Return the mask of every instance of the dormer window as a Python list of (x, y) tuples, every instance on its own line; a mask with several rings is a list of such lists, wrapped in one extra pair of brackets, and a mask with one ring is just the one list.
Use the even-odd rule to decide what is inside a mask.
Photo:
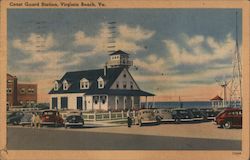
[(63, 90), (68, 90), (69, 86), (68, 82), (65, 80), (63, 82)]
[(59, 85), (57, 81), (55, 81), (54, 85), (54, 89), (56, 92), (59, 88)]
[(100, 76), (97, 81), (98, 81), (98, 88), (100, 89), (104, 88), (104, 81)]
[(83, 78), (80, 82), (80, 89), (89, 89), (89, 81), (87, 79)]

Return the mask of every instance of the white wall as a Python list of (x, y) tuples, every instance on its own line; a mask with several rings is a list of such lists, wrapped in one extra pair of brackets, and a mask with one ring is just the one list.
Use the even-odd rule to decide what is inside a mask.
[[(124, 69), (112, 85), (111, 88), (112, 89), (118, 89), (116, 85), (117, 85), (117, 82), (119, 82), (119, 89), (124, 89), (123, 86), (123, 82), (126, 82), (127, 86), (126, 90), (131, 90), (130, 83), (131, 81), (133, 84), (133, 90), (139, 90), (139, 88), (136, 83), (133, 79), (128, 72), (128, 70), (126, 69)], [(126, 74), (126, 78), (123, 77), (124, 74)]]
[(83, 97), (83, 101), (82, 102), (83, 104), (82, 105), (84, 110), (84, 94), (82, 93), (69, 93), (67, 94), (51, 94), (50, 97), (50, 109), (52, 109), (52, 98), (56, 97), (57, 99), (58, 109), (61, 109), (61, 97), (68, 97), (68, 109), (77, 109), (77, 97)]
[[(104, 104), (99, 100), (97, 104), (95, 104), (93, 100), (93, 96), (92, 95), (90, 96), (86, 96), (87, 111), (88, 110), (93, 110), (91, 109), (97, 110), (101, 109), (102, 110), (108, 110), (108, 104), (109, 98), (106, 94), (107, 97), (106, 102)], [(106, 96), (104, 95), (95, 95), (98, 96)]]

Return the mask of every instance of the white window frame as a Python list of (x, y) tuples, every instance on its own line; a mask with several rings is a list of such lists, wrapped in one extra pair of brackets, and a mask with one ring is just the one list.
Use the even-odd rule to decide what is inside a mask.
[(80, 81), (80, 89), (89, 89), (90, 85), (88, 80), (84, 78)]
[(64, 79), (63, 84), (63, 90), (68, 90), (69, 86), (69, 85), (66, 79), (65, 81)]
[(98, 87), (99, 89), (103, 89), (104, 87), (104, 79), (103, 81), (102, 77), (100, 77), (97, 79), (98, 83)]
[(59, 83), (56, 81), (55, 80), (54, 86), (54, 90), (57, 91), (58, 91), (59, 87)]

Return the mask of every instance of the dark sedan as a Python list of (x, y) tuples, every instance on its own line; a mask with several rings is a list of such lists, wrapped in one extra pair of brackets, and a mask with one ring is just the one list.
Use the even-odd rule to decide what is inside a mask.
[(176, 123), (180, 123), (182, 121), (193, 121), (194, 116), (192, 112), (190, 110), (183, 108), (176, 108), (178, 109), (173, 109), (172, 112), (172, 116), (174, 120)]
[(7, 124), (11, 124), (16, 125), (20, 124), (21, 120), (24, 115), (24, 113), (22, 112), (11, 112), (13, 113), (9, 113), (7, 116)]
[(65, 128), (70, 127), (83, 127), (84, 123), (84, 119), (79, 115), (68, 115), (70, 116), (66, 117), (64, 125), (65, 125)]

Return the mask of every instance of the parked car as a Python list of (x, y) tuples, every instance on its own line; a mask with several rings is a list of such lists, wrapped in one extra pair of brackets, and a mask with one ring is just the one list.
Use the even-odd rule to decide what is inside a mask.
[(65, 128), (70, 127), (83, 127), (84, 123), (84, 118), (83, 120), (82, 116), (74, 114), (72, 114), (68, 116), (65, 120), (64, 124)]
[(141, 126), (145, 123), (155, 123), (156, 121), (154, 113), (154, 110), (150, 109), (142, 109), (138, 111), (137, 114), (136, 118), (135, 119), (135, 124), (139, 124), (139, 126)]
[(220, 126), (221, 127), (228, 129), (234, 127), (242, 127), (242, 109), (240, 108), (227, 108), (225, 109), (218, 114), (215, 119), (216, 124)]
[(18, 125), (21, 121), (22, 116), (23, 118), (24, 113), (19, 111), (18, 112), (14, 112), (7, 114), (7, 124), (9, 124)]
[(188, 108), (188, 110), (190, 110), (192, 112), (193, 116), (193, 120), (207, 120), (207, 116), (197, 108)]
[(154, 112), (155, 118), (157, 122), (157, 123), (161, 123), (163, 121), (172, 121), (172, 114), (171, 109), (165, 109), (161, 108), (163, 109), (155, 109)]
[(61, 116), (58, 111), (54, 110), (45, 110), (47, 111), (43, 111), (41, 118), (41, 126), (48, 125), (57, 127), (59, 126), (63, 126), (63, 122), (64, 122), (63, 118)]
[(214, 119), (218, 114), (220, 111), (215, 110), (212, 108), (201, 108), (200, 110), (207, 118), (207, 120), (214, 120)]
[(27, 125), (31, 125), (32, 117), (33, 114), (29, 112), (23, 114), (25, 115), (21, 118), (20, 125), (24, 126)]
[(192, 114), (191, 110), (184, 108), (175, 108), (177, 109), (173, 109), (172, 112), (172, 117), (176, 123), (180, 123), (182, 121), (192, 121), (194, 117), (193, 112)]

